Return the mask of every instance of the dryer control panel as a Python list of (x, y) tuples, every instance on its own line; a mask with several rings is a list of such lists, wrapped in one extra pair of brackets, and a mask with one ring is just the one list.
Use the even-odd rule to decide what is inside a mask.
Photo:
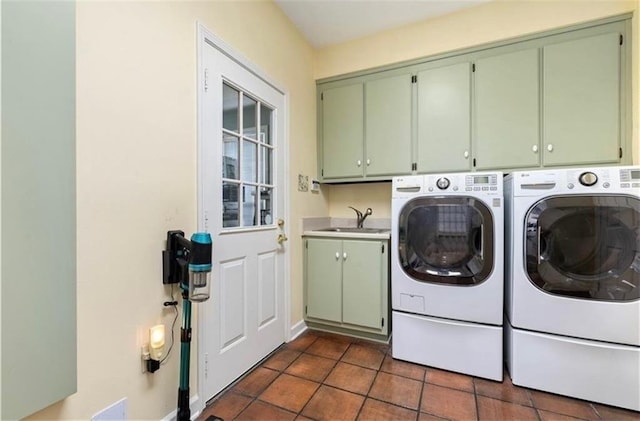
[(534, 196), (569, 193), (583, 193), (588, 194), (624, 191), (634, 194), (640, 193), (640, 166), (629, 166), (627, 167), (603, 167), (583, 168), (549, 169), (519, 172), (515, 172), (509, 177), (513, 179), (514, 185), (513, 195), (518, 196)]

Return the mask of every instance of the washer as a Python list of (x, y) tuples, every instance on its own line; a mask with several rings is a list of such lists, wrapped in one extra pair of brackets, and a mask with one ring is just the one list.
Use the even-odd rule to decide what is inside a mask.
[(640, 408), (640, 167), (605, 167), (601, 168), (557, 169), (515, 172), (505, 178), (505, 219), (510, 222), (506, 229), (506, 275), (505, 308), (507, 316), (506, 331), (506, 360), (514, 384), (639, 411)]
[(392, 184), (392, 250), (391, 265), (393, 341), (392, 350), (394, 358), (495, 380), (502, 380), (503, 374), (503, 217), (503, 174), (499, 172), (478, 172), (417, 176), (395, 177)]

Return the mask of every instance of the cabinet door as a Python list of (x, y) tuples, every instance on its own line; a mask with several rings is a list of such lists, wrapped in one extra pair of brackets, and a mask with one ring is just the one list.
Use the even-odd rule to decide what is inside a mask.
[(610, 33), (556, 44), (543, 47), (543, 165), (595, 163), (615, 163), (619, 161), (620, 133), (620, 51), (619, 33)]
[(411, 120), (412, 104), (411, 73), (372, 81), (365, 83), (365, 135), (366, 143), (365, 170), (367, 176), (379, 176), (399, 174), (406, 174), (411, 172)]
[(383, 256), (382, 251), (383, 243), (378, 241), (344, 240), (343, 245), (343, 286), (342, 290), (343, 298), (343, 323), (379, 329), (382, 327), (382, 290), (383, 286), (382, 271)]
[(418, 107), (417, 114), (418, 122), (417, 167), (419, 172), (436, 172), (470, 170), (470, 63), (461, 63), (453, 65), (425, 70), (418, 73)]
[(476, 160), (476, 169), (513, 168), (539, 166), (539, 160), (539, 52), (537, 48), (480, 59), (476, 62), (474, 99), (475, 105), (475, 134), (473, 155)]
[(322, 92), (322, 130), (323, 178), (342, 178), (363, 176), (363, 148), (364, 118), (363, 87), (361, 83), (328, 89)]
[(342, 241), (329, 239), (307, 239), (307, 256), (306, 277), (307, 287), (306, 291), (307, 297), (306, 315), (309, 317), (338, 322), (342, 321)]

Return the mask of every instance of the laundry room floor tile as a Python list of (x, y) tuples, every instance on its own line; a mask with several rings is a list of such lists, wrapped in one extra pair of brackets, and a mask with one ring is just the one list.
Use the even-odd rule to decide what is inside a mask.
[(282, 346), (211, 401), (196, 420), (207, 421), (207, 417), (215, 415), (227, 421), (246, 420), (353, 420), (366, 421), (415, 420), (419, 421), (468, 420), (492, 421), (509, 420), (569, 421), (582, 420), (622, 421), (640, 421), (640, 413), (590, 402), (533, 390), (513, 385), (506, 371), (503, 382), (492, 381), (393, 359), (388, 345), (340, 335), (308, 330), (295, 340)]
[(292, 363), (289, 366), (285, 371), (285, 373), (315, 381), (320, 383), (326, 377), (336, 364), (335, 360), (330, 359), (314, 355), (303, 354)]
[(438, 385), (473, 393), (474, 391), (474, 387), (473, 378), (466, 375), (433, 368), (428, 368), (426, 372), (425, 382)]
[(373, 370), (346, 363), (339, 362), (333, 369), (324, 382), (325, 384), (366, 396), (376, 376), (377, 372)]

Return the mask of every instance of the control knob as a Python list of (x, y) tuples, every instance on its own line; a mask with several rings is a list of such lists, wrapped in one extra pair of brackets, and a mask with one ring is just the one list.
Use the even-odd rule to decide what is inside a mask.
[(437, 180), (436, 185), (439, 189), (444, 190), (448, 188), (450, 184), (450, 182), (447, 178), (443, 177)]
[(583, 172), (579, 177), (579, 181), (582, 185), (587, 186), (593, 186), (598, 180), (598, 179), (597, 175), (592, 172)]

